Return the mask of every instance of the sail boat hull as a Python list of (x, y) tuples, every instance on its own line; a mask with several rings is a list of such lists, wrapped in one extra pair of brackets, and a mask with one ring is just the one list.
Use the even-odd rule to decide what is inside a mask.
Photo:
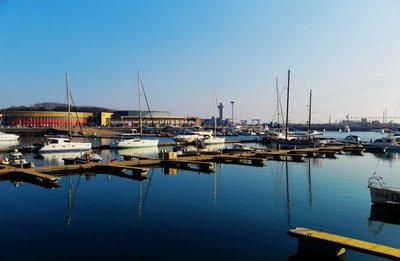
[(158, 145), (159, 140), (141, 139), (128, 139), (124, 140), (119, 140), (113, 141), (110, 143), (110, 147), (113, 148), (142, 148), (153, 147), (157, 147)]
[(210, 136), (212, 137), (205, 138), (203, 141), (205, 145), (217, 144), (221, 144), (225, 143), (225, 138), (220, 137), (216, 137)]
[(318, 141), (305, 141), (293, 139), (291, 140), (283, 140), (275, 139), (271, 141), (273, 142), (273, 143), (280, 147), (280, 149), (291, 149), (310, 148), (315, 148), (320, 147), (323, 145)]

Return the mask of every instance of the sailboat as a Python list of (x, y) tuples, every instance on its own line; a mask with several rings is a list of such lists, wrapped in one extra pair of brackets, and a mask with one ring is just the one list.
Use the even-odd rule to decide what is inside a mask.
[[(37, 146), (32, 150), (39, 153), (60, 152), (74, 152), (91, 151), (92, 143), (80, 142), (74, 142), (69, 138), (47, 138), (47, 140), (45, 143), (37, 144)], [(70, 75), (66, 74), (66, 90), (67, 94), (68, 120), (69, 135), (71, 138), (71, 115), (70, 100), (71, 96), (69, 84), (69, 76)]]
[(299, 137), (293, 138), (289, 138), (288, 135), (289, 130), (288, 129), (288, 123), (289, 119), (288, 115), (289, 111), (289, 94), (290, 74), (290, 70), (288, 70), (288, 75), (287, 96), (286, 113), (285, 134), (285, 138), (283, 139), (277, 138), (279, 139), (273, 139), (273, 142), (279, 146), (279, 148), (284, 149), (308, 148), (313, 148), (322, 146), (322, 145), (319, 141), (311, 139), (311, 105), (312, 91), (310, 91), (309, 117), (308, 124), (309, 122), (309, 133), (306, 135)]
[[(203, 141), (205, 145), (218, 144), (226, 143), (225, 142), (226, 137), (218, 137), (214, 136), (210, 133), (209, 135), (204, 135), (204, 137)], [(215, 108), (217, 105), (215, 89), (213, 87), (214, 104), (213, 109), (214, 107), (214, 133), (216, 136), (216, 128), (217, 124), (216, 117), (216, 112)]]
[(138, 71), (137, 74), (138, 85), (139, 107), (139, 121), (140, 129), (139, 138), (128, 139), (116, 140), (111, 141), (110, 146), (112, 148), (140, 148), (153, 147), (157, 147), (158, 145), (159, 140), (157, 139), (143, 139), (142, 134), (143, 129), (142, 126), (142, 121), (141, 100), (141, 92), (143, 87), (141, 83), (140, 71)]

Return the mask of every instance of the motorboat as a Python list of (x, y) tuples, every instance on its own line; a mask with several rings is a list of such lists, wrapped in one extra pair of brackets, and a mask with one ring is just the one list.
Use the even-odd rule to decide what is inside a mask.
[(9, 134), (2, 132), (0, 132), (0, 141), (14, 141), (18, 139), (20, 137), (17, 135), (13, 134)]
[(15, 167), (26, 168), (30, 168), (34, 167), (34, 163), (33, 162), (29, 162), (24, 158), (23, 154), (16, 149), (9, 153), (9, 157), (0, 159), (0, 163), (4, 165), (7, 165)]
[(34, 145), (33, 151), (36, 152), (40, 153), (59, 152), (69, 152), (78, 151), (76, 152), (85, 151), (90, 151), (92, 147), (92, 143), (74, 142), (70, 139), (64, 138), (47, 138), (47, 140), (48, 141), (37, 144)]
[(363, 145), (366, 149), (371, 148), (386, 148), (386, 150), (400, 150), (400, 144), (396, 142), (394, 138), (390, 138), (382, 137), (384, 138), (377, 139), (372, 142), (368, 143), (363, 143)]
[(343, 139), (338, 139), (337, 142), (340, 142), (344, 144), (342, 145), (353, 144), (360, 144), (362, 143), (360, 137), (357, 135), (349, 135), (347, 136)]
[(153, 147), (157, 147), (158, 145), (159, 140), (157, 139), (146, 139), (138, 138), (134, 138), (132, 139), (112, 140), (110, 143), (110, 147), (113, 148), (140, 148)]
[(400, 188), (388, 187), (386, 186), (384, 181), (382, 177), (376, 176), (374, 175), (369, 178), (368, 185), (367, 187), (370, 189), (371, 203), (378, 204), (399, 205), (400, 207)]

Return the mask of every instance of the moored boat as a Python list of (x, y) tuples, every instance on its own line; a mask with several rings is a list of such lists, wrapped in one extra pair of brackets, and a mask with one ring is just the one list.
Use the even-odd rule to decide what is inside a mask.
[(4, 158), (0, 159), (0, 163), (4, 165), (7, 165), (15, 167), (26, 168), (30, 168), (34, 167), (34, 163), (33, 162), (29, 162), (24, 158), (23, 154), (16, 149), (14, 151), (10, 152), (8, 158)]
[(91, 143), (73, 142), (72, 140), (65, 138), (47, 138), (47, 141), (37, 144), (34, 145), (33, 152), (43, 153), (58, 152), (88, 151), (91, 150), (92, 145)]
[(378, 204), (383, 204), (396, 205), (400, 206), (400, 188), (388, 187), (386, 185), (382, 177), (373, 175), (369, 178), (368, 185), (367, 187), (370, 189), (371, 203)]
[(134, 138), (132, 139), (112, 140), (110, 143), (110, 147), (113, 148), (142, 148), (153, 147), (157, 147), (158, 145), (159, 140), (157, 139), (148, 139), (138, 138)]
[(139, 124), (140, 130), (138, 134), (139, 136), (138, 138), (128, 139), (116, 140), (112, 140), (110, 143), (110, 147), (113, 148), (140, 148), (153, 147), (157, 147), (158, 145), (159, 140), (157, 139), (143, 139), (142, 136), (143, 131), (142, 120), (141, 99), (141, 91), (144, 90), (143, 87), (140, 74), (140, 71), (138, 71), (137, 74), (138, 87), (139, 111)]
[(363, 143), (363, 146), (367, 149), (373, 149), (384, 148), (387, 150), (392, 150), (392, 151), (396, 150), (400, 150), (400, 144), (395, 141), (395, 140), (391, 138), (387, 138), (383, 137), (384, 138), (377, 139), (372, 142), (367, 143)]

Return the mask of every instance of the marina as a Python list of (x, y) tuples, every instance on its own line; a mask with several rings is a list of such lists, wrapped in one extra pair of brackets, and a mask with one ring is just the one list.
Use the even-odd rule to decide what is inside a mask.
[[(120, 228), (116, 227), (124, 239), (138, 240), (121, 230), (123, 227), (141, 231), (140, 236), (152, 240), (143, 234), (149, 229), (156, 231), (157, 235), (165, 240), (158, 247), (167, 246), (169, 250), (153, 253), (152, 258), (160, 258), (163, 253), (169, 253), (188, 231), (196, 231), (201, 223), (230, 224), (234, 229), (211, 229), (217, 235), (234, 238), (225, 241), (224, 246), (234, 247), (236, 243), (235, 238), (242, 233), (254, 233), (244, 241), (246, 248), (238, 247), (222, 256), (236, 260), (235, 255), (245, 255), (244, 249), (255, 251), (254, 260), (269, 258), (280, 259), (298, 256), (296, 241), (287, 236), (286, 232), (294, 227), (307, 226), (389, 246), (395, 247), (400, 244), (395, 236), (389, 236), (400, 232), (400, 222), (376, 212), (370, 201), (366, 184), (377, 162), (380, 161), (379, 174), (385, 173), (385, 179), (395, 186), (400, 184), (390, 169), (400, 164), (400, 156), (396, 153), (365, 153), (356, 145), (284, 150), (271, 149), (251, 140), (244, 146), (253, 150), (221, 150), (226, 147), (234, 148), (236, 143), (228, 143), (215, 150), (203, 151), (197, 156), (180, 156), (172, 152), (171, 145), (154, 150), (150, 148), (122, 150), (104, 149), (95, 151), (103, 158), (103, 162), (67, 165), (62, 162), (63, 155), (51, 154), (43, 158), (36, 158), (33, 153), (23, 153), (26, 159), (35, 163), (35, 168), (22, 169), (5, 166), (0, 167), (0, 185), (7, 194), (27, 190), (49, 188), (33, 198), (41, 199), (43, 205), (52, 204), (52, 209), (59, 212), (69, 197), (65, 197), (65, 190), (77, 193), (78, 186), (97, 185), (92, 188), (79, 188), (79, 193), (85, 193), (87, 200), (77, 198), (78, 206), (83, 204), (89, 213), (96, 213), (96, 209), (86, 205), (94, 200), (103, 208), (117, 203), (113, 198), (131, 194), (129, 187), (137, 188), (136, 196), (127, 202), (137, 202), (133, 205), (118, 201), (119, 207), (112, 207), (118, 212), (108, 214), (98, 220), (91, 219), (91, 224), (81, 221), (89, 217), (79, 211), (70, 209), (67, 224), (62, 222), (65, 218), (53, 221), (52, 233), (66, 233), (76, 227), (80, 230), (100, 225), (108, 227), (107, 220), (117, 218)], [(273, 236), (286, 244), (273, 249), (265, 249), (264, 244), (272, 240), (271, 236), (260, 232), (271, 228), (269, 223), (274, 224)], [(346, 259), (375, 260), (373, 256), (355, 252), (350, 249), (346, 253)], [(179, 252), (179, 257), (194, 258), (210, 255), (208, 251), (197, 251), (193, 249), (189, 252)], [(203, 241), (207, 235), (196, 232), (189, 242), (199, 244), (204, 248), (214, 248)], [(162, 223), (169, 226), (165, 232), (152, 226), (158, 223), (153, 216), (162, 218)], [(146, 248), (135, 248), (130, 256), (144, 255)], [(165, 242), (172, 232), (177, 233), (170, 245)], [(35, 139), (22, 138), (21, 144), (35, 143)], [(251, 218), (246, 213), (264, 217), (265, 221)], [(171, 209), (165, 212), (165, 208), (158, 208), (159, 204), (168, 205)], [(56, 254), (57, 250), (46, 253), (48, 258)], [(224, 216), (223, 220), (215, 220), (217, 213)], [(56, 197), (49, 198), (49, 191), (55, 191)], [(252, 208), (253, 204), (261, 204), (263, 208)], [(123, 214), (128, 208), (134, 216)], [(249, 222), (250, 227), (241, 223), (238, 219)], [(108, 236), (115, 239), (116, 234), (109, 231)], [(98, 188), (105, 192), (104, 197), (98, 194)], [(189, 208), (189, 212), (180, 212), (180, 208)], [(351, 167), (355, 161), (362, 167)], [(19, 202), (29, 208), (35, 205)], [(115, 196), (104, 201), (111, 192)], [(232, 197), (238, 205), (232, 206)], [(193, 217), (188, 213), (195, 213), (197, 217)], [(384, 226), (388, 218), (392, 221)], [(235, 142), (241, 137), (233, 137)], [(338, 207), (345, 211), (337, 212)], [(125, 244), (117, 239), (119, 245)], [(258, 199), (253, 203), (255, 194)], [(230, 215), (231, 211), (235, 211), (235, 215)], [(184, 228), (178, 230), (178, 224)], [(57, 155), (61, 160), (55, 161)], [(165, 138), (163, 142), (171, 142)], [(94, 143), (94, 147), (102, 145)], [(387, 231), (386, 226), (392, 227)], [(192, 221), (186, 220), (190, 216)], [(291, 249), (287, 256), (287, 249)]]
[(223, 261), (308, 260), (400, 260), (400, 119), (399, 56), (400, 34), (399, 3), (395, 1), (261, 1), (225, 0), (181, 1), (0, 1), (1, 35), (6, 36), (0, 43), (1, 90), (0, 101), (0, 227), (1, 261), (97, 260)]

